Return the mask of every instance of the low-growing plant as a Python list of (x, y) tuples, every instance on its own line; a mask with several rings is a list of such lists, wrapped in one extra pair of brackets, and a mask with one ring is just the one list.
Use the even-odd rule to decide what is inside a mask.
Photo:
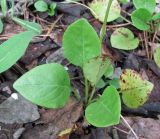
[(47, 15), (53, 16), (55, 13), (56, 4), (57, 3), (53, 2), (48, 6), (48, 4), (43, 0), (40, 0), (36, 1), (34, 5), (37, 11), (42, 12), (46, 12), (49, 14)]
[[(119, 79), (116, 78), (108, 82), (109, 84), (104, 90), (102, 94), (100, 94), (96, 97), (97, 88), (106, 86), (102, 79), (103, 76), (108, 77), (113, 74), (113, 67), (110, 59), (101, 53), (103, 39), (106, 32), (106, 25), (109, 15), (110, 9), (112, 4), (112, 0), (108, 0), (108, 4), (106, 9), (102, 27), (99, 38), (96, 32), (86, 19), (80, 19), (71, 24), (64, 33), (62, 46), (64, 51), (64, 55), (67, 60), (72, 64), (81, 68), (83, 72), (85, 85), (84, 89), (85, 95), (84, 99), (85, 107), (85, 117), (89, 123), (97, 127), (104, 127), (114, 125), (119, 123), (120, 118), (121, 108), (120, 94), (121, 92), (124, 104), (131, 108), (136, 108), (144, 104), (146, 101), (153, 88), (153, 84), (146, 80), (141, 77), (136, 71), (128, 69), (124, 70), (121, 75)], [(60, 108), (64, 106), (70, 97), (70, 93), (72, 89), (70, 82), (69, 74), (62, 65), (55, 63), (50, 64), (46, 64), (38, 66), (26, 73), (22, 76), (14, 83), (13, 87), (23, 96), (27, 99), (36, 104), (48, 108)], [(0, 45), (0, 73), (6, 70), (14, 64), (23, 54), (29, 42), (34, 35), (40, 34), (40, 25), (21, 20), (17, 18), (13, 18), (14, 22), (15, 21), (24, 27), (29, 31), (24, 32), (21, 34), (16, 35), (12, 38)], [(111, 37), (111, 42), (114, 47), (126, 50), (131, 50), (137, 47), (139, 42), (129, 30), (124, 28), (119, 28)], [(121, 40), (129, 42), (129, 47), (125, 42), (121, 46)], [(24, 40), (22, 41), (17, 40), (17, 38), (24, 38)], [(20, 42), (21, 47), (17, 47), (17, 42)], [(124, 38), (125, 35), (128, 36)]]

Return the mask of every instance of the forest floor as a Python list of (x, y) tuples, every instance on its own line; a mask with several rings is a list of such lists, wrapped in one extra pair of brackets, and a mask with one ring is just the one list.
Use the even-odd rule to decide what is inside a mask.
[[(122, 114), (126, 120), (122, 119), (118, 125), (105, 128), (96, 128), (88, 124), (83, 117), (83, 106), (82, 101), (78, 102), (73, 95), (67, 103), (64, 108), (56, 110), (52, 109), (47, 109), (34, 105), (23, 98), (22, 96), (18, 95), (18, 99), (14, 99), (15, 93), (16, 93), (12, 86), (15, 80), (25, 73), (38, 65), (55, 62), (67, 65), (69, 73), (72, 79), (71, 84), (79, 89), (79, 91), (82, 98), (84, 97), (84, 82), (81, 77), (83, 76), (80, 69), (71, 64), (63, 57), (62, 42), (63, 34), (67, 27), (69, 25), (78, 19), (83, 17), (87, 19), (97, 32), (99, 34), (102, 24), (99, 20), (95, 19), (89, 10), (85, 7), (81, 5), (68, 3), (66, 4), (58, 2), (57, 3), (56, 11), (54, 16), (48, 16), (48, 14), (35, 11), (33, 4), (34, 3), (28, 4), (22, 2), (16, 1), (17, 11), (17, 16), (24, 20), (35, 21), (41, 25), (43, 29), (43, 33), (32, 40), (24, 56), (13, 66), (8, 70), (0, 74), (0, 139), (126, 139), (134, 139), (135, 135), (130, 130), (134, 130), (135, 134), (140, 138), (147, 139), (160, 139), (160, 70), (152, 59), (147, 57), (146, 46), (150, 48), (159, 43), (160, 32), (156, 32), (157, 40), (154, 36), (154, 32), (152, 35), (147, 34), (147, 35), (130, 24), (124, 21), (116, 20), (108, 24), (107, 28), (107, 32), (105, 36), (104, 47), (103, 53), (110, 57), (115, 66), (115, 76), (117, 76), (121, 73), (122, 69), (132, 69), (137, 71), (144, 77), (154, 84), (154, 88), (147, 102), (139, 108), (135, 109), (130, 109), (122, 104)], [(119, 26), (126, 27), (133, 31), (135, 35), (141, 40), (140, 46), (136, 49), (132, 51), (125, 51), (112, 48), (109, 40), (112, 33)], [(2, 34), (0, 34), (0, 41), (3, 42), (15, 34), (24, 31), (24, 29), (9, 19), (4, 19), (4, 30)], [(129, 13), (133, 10), (133, 5), (131, 1), (127, 4), (122, 6), (122, 10)], [(126, 18), (129, 17), (123, 13)], [(46, 1), (50, 4), (50, 0)]]

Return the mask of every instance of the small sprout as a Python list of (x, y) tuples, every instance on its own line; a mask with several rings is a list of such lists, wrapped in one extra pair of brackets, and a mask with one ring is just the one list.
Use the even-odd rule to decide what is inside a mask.
[(40, 0), (36, 2), (35, 1), (34, 7), (35, 5), (36, 10), (40, 12), (48, 12), (49, 17), (50, 16), (53, 16), (55, 13), (56, 3), (54, 2), (51, 3), (49, 7), (48, 5), (45, 1), (41, 0)]

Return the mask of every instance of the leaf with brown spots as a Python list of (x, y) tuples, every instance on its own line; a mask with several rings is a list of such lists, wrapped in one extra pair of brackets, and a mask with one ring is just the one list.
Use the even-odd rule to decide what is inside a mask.
[(138, 73), (133, 70), (127, 69), (126, 71), (125, 69), (121, 75), (120, 80), (120, 86), (122, 94), (122, 97), (125, 104), (126, 105), (131, 108), (136, 108), (142, 105), (147, 101), (148, 97), (150, 94), (153, 88), (153, 84), (150, 82), (142, 78)]

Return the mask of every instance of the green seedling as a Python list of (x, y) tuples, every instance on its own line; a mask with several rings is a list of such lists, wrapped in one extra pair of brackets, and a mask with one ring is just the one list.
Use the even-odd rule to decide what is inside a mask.
[[(86, 106), (85, 112), (85, 116), (88, 122), (93, 125), (97, 127), (104, 127), (114, 125), (119, 123), (121, 107), (119, 92), (116, 90), (117, 86), (117, 80), (110, 82), (111, 85), (107, 86), (102, 95), (96, 97), (95, 100), (94, 95), (98, 87), (97, 86), (102, 78), (109, 69), (109, 73), (113, 73), (109, 67), (111, 67), (111, 62), (108, 58), (101, 55), (101, 47), (100, 40), (94, 29), (92, 27), (87, 20), (83, 19), (79, 19), (68, 27), (64, 34), (63, 38), (63, 42), (64, 56), (68, 59), (70, 63), (80, 67), (83, 71), (85, 80), (85, 99), (84, 99)], [(69, 79), (69, 76), (64, 67), (56, 63), (52, 63), (36, 67), (25, 74), (16, 81), (13, 86), (19, 93), (27, 99), (36, 104), (49, 108), (60, 108), (65, 105), (69, 98), (70, 94), (71, 87)], [(141, 78), (139, 74), (132, 70), (127, 70), (122, 73), (120, 80), (120, 87), (123, 97), (124, 103), (131, 108), (135, 108), (145, 103), (146, 97), (151, 91), (153, 87), (152, 83), (145, 81)], [(130, 83), (130, 81), (134, 81), (134, 83)], [(89, 84), (91, 84), (90, 88), (89, 90)], [(132, 96), (133, 93), (133, 97), (127, 97)], [(47, 71), (47, 75), (45, 74)], [(125, 100), (130, 99), (127, 101)]]
[(48, 6), (48, 5), (45, 1), (41, 0), (37, 0), (39, 1), (35, 2), (34, 7), (35, 5), (36, 10), (40, 12), (46, 12), (49, 14), (47, 15), (53, 16), (55, 13), (56, 4), (57, 3), (53, 2)]

